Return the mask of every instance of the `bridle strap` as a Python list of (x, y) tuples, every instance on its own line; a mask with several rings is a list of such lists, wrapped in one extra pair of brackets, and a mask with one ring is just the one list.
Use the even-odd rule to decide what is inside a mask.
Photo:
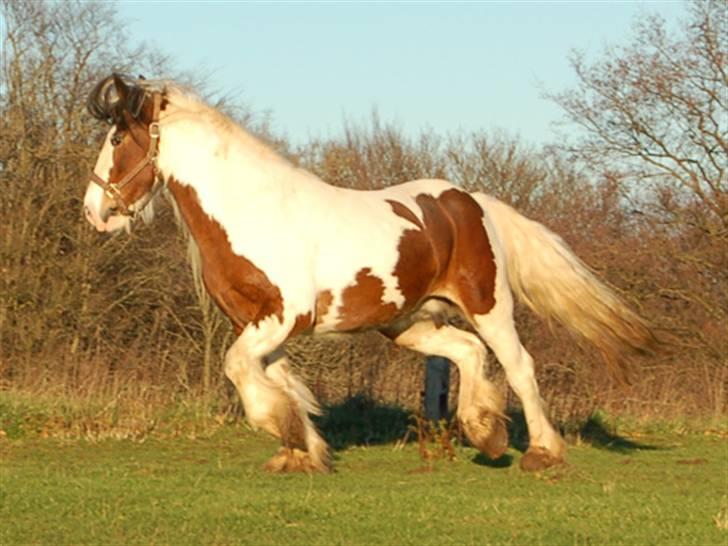
[[(161, 93), (153, 93), (153, 116), (148, 128), (150, 141), (146, 156), (128, 173), (117, 184), (105, 180), (92, 171), (90, 176), (91, 180), (101, 187), (107, 196), (114, 201), (121, 214), (128, 216), (133, 216), (138, 212), (150, 201), (163, 185), (163, 179), (157, 165), (158, 149), (160, 134), (158, 121), (161, 109)], [(151, 189), (139, 202), (127, 205), (121, 193), (122, 188), (138, 175), (148, 165), (152, 165), (155, 180)]]

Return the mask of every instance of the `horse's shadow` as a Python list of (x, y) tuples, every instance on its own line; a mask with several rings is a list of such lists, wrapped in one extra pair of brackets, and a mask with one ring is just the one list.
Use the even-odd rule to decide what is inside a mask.
[(486, 466), (492, 468), (507, 468), (512, 466), (514, 460), (513, 456), (507, 453), (496, 459), (492, 459), (486, 455), (479, 452), (475, 456), (472, 460), (475, 464), (482, 466)]
[[(364, 395), (355, 395), (337, 404), (327, 406), (323, 415), (314, 420), (333, 450), (338, 451), (354, 446), (387, 444), (405, 439), (412, 423), (412, 412), (399, 406), (382, 404)], [(562, 424), (558, 427), (565, 437), (576, 437), (595, 448), (623, 454), (627, 454), (639, 450), (656, 450), (661, 448), (635, 441), (618, 434), (597, 415), (593, 415), (583, 422)], [(507, 412), (508, 418), (509, 446), (522, 453), (527, 450), (529, 443), (527, 424), (522, 409), (512, 409)], [(472, 460), (475, 464), (496, 468), (508, 468), (514, 463), (514, 456), (508, 453), (494, 460), (479, 452)], [(461, 434), (457, 435), (462, 444), (467, 445), (467, 439)], [(410, 441), (416, 440), (416, 435), (409, 435)]]
[(597, 415), (593, 415), (584, 423), (578, 428), (578, 436), (581, 440), (595, 448), (602, 449), (618, 453), (627, 454), (639, 450), (653, 451), (665, 448), (653, 445), (635, 441), (619, 435), (615, 432)]
[(398, 406), (378, 403), (369, 397), (357, 394), (337, 404), (326, 406), (322, 415), (314, 419), (317, 426), (333, 450), (338, 451), (354, 446), (384, 444), (402, 440), (406, 435), (410, 421), (411, 412)]
[[(562, 424), (558, 426), (562, 435), (568, 438), (575, 437), (595, 448), (623, 454), (628, 454), (638, 450), (657, 450), (662, 448), (656, 446), (635, 441), (619, 435), (597, 415), (592, 415), (585, 422)], [(512, 409), (507, 412), (509, 420), (508, 424), (509, 440), (510, 447), (522, 453), (527, 450), (529, 443), (527, 424), (523, 411), (519, 409)], [(509, 467), (513, 461), (513, 456), (506, 454), (495, 460), (489, 458), (481, 452), (472, 459), (475, 464), (497, 468)]]

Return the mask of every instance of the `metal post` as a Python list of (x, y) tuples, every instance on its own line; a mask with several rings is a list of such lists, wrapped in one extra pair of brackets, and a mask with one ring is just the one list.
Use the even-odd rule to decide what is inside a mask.
[(433, 421), (437, 421), (448, 418), (449, 373), (450, 363), (448, 359), (437, 356), (428, 356), (426, 359), (425, 390), (424, 397), (424, 415), (426, 419)]

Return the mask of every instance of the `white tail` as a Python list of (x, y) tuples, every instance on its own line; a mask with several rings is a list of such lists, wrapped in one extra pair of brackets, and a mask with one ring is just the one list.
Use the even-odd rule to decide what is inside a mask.
[(538, 314), (548, 319), (555, 318), (571, 330), (580, 334), (600, 349), (613, 375), (621, 381), (627, 380), (624, 356), (630, 353), (649, 353), (657, 341), (647, 322), (635, 313), (613, 292), (596, 278), (589, 268), (574, 254), (563, 240), (544, 226), (521, 215), (508, 205), (484, 194), (476, 193), (472, 196), (479, 202), (495, 226), (505, 249), (508, 282), (516, 296)]

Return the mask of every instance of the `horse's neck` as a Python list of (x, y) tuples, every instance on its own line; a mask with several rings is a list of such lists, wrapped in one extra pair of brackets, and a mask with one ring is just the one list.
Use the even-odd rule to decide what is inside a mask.
[(295, 167), (250, 136), (227, 138), (223, 135), (205, 133), (191, 127), (184, 131), (163, 133), (160, 140), (160, 165), (168, 181), (168, 188), (181, 218), (198, 246), (203, 269), (226, 268), (234, 255), (241, 256), (251, 253), (260, 255), (260, 247), (269, 244), (269, 240), (299, 224), (311, 210), (321, 210), (321, 203), (331, 203), (333, 194), (340, 191), (322, 182), (313, 175)]
[(203, 123), (186, 122), (172, 128), (167, 135), (162, 135), (160, 162), (163, 172), (181, 184), (192, 187), (203, 201), (220, 204), (232, 199), (237, 205), (255, 207), (257, 199), (264, 199), (269, 207), (276, 198), (283, 199), (288, 195), (305, 187), (307, 191), (324, 190), (331, 187), (313, 175), (294, 166), (270, 148), (242, 129), (215, 130)]

